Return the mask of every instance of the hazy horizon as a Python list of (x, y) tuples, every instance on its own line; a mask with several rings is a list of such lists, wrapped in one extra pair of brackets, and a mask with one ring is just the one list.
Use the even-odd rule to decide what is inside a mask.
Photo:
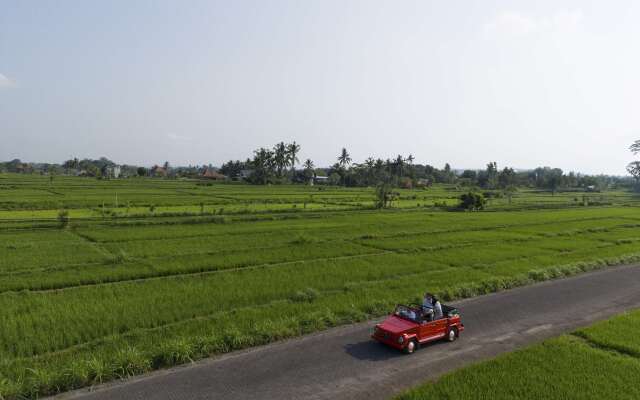
[(0, 18), (0, 159), (58, 163), (73, 157), (107, 157), (120, 163), (147, 166), (168, 161), (173, 165), (220, 164), (230, 159), (247, 159), (257, 147), (271, 147), (278, 141), (296, 141), (303, 147), (299, 159), (311, 158), (319, 167), (333, 164), (341, 148), (346, 147), (356, 163), (370, 156), (384, 158), (413, 154), (416, 163), (441, 167), (448, 162), (453, 168), (483, 169), (488, 161), (520, 169), (548, 166), (582, 173), (624, 175), (626, 164), (634, 159), (627, 146), (640, 137), (640, 114), (636, 110), (640, 93), (640, 55), (632, 50), (640, 33), (640, 4), (632, 1), (595, 2), (565, 1), (516, 2), (486, 1), (460, 4), (419, 1), (289, 1), (191, 1), (187, 4), (169, 1), (115, 1), (102, 4), (78, 1), (2, 2)]

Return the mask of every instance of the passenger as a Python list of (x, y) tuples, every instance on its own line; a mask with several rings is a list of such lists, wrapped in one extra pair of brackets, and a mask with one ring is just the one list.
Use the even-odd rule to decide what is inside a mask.
[(432, 303), (434, 314), (435, 319), (439, 319), (443, 318), (443, 313), (441, 304), (438, 299), (433, 296), (432, 297)]

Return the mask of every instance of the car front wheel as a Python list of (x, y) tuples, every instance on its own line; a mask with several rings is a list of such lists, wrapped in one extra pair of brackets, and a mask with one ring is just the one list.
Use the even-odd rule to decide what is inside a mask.
[(405, 348), (404, 347), (404, 352), (407, 354), (413, 354), (417, 347), (415, 340), (410, 340), (407, 344)]

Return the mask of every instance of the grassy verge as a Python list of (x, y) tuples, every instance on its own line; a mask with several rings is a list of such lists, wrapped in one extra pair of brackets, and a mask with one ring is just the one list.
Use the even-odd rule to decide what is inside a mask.
[(482, 399), (640, 399), (640, 387), (636, 384), (640, 379), (640, 311), (628, 313), (543, 343), (447, 374), (435, 382), (423, 385), (398, 396), (396, 400)]

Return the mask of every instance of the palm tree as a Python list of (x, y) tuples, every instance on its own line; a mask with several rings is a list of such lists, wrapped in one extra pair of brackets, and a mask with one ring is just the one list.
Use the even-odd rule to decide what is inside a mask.
[(394, 162), (398, 175), (398, 177), (402, 177), (403, 172), (404, 160), (402, 156), (400, 155), (399, 154)]
[(287, 147), (284, 142), (280, 142), (274, 146), (274, 151), (273, 149), (274, 157), (274, 161), (277, 169), (277, 173), (278, 177), (282, 177), (282, 171), (285, 169), (289, 162), (289, 158), (288, 154)]
[(344, 167), (350, 164), (352, 160), (349, 154), (346, 149), (347, 148), (343, 148), (339, 157), (338, 158), (338, 159), (340, 166)]
[(312, 183), (312, 179), (315, 177), (314, 164), (311, 159), (307, 159), (303, 164), (304, 168), (304, 175), (306, 179), (310, 182), (310, 185)]
[(371, 157), (370, 157), (366, 159), (364, 164), (365, 164), (367, 168), (372, 169), (374, 169), (373, 168), (375, 164), (375, 160)]
[(306, 171), (307, 170), (313, 170), (314, 168), (314, 164), (312, 160), (311, 159), (307, 159), (304, 163), (303, 165)]
[(273, 152), (265, 148), (261, 148), (254, 151), (254, 158), (250, 161), (248, 160), (249, 165), (253, 168), (251, 179), (254, 183), (263, 184), (268, 183), (273, 171), (273, 168), (275, 164)]
[(414, 156), (411, 154), (406, 158), (406, 162), (407, 160), (411, 166), (412, 165), (414, 160), (415, 160)]
[(288, 162), (291, 167), (292, 174), (292, 176), (294, 171), (296, 163), (300, 161), (297, 157), (297, 153), (298, 154), (301, 148), (295, 141), (292, 143), (287, 145)]

